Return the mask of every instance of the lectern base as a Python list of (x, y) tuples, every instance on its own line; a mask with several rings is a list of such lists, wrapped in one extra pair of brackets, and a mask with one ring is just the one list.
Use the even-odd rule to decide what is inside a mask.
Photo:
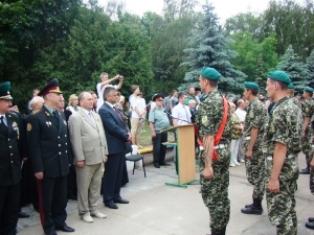
[(187, 188), (189, 184), (191, 184), (195, 182), (197, 182), (200, 180), (195, 180), (197, 179), (193, 180), (184, 184), (174, 183), (165, 183), (165, 185), (170, 186), (180, 187), (183, 188)]

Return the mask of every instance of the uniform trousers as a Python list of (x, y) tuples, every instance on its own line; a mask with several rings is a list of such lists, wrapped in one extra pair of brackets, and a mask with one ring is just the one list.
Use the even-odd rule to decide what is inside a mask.
[(20, 199), (21, 183), (19, 182), (18, 184), (5, 186), (0, 186), (0, 235), (15, 235), (16, 233), (16, 228), (17, 224), (20, 205)]
[(154, 163), (158, 163), (160, 164), (164, 163), (165, 159), (166, 151), (166, 146), (161, 143), (168, 141), (167, 140), (167, 133), (165, 132), (163, 133), (156, 133), (156, 137), (154, 138), (152, 138), (153, 146), (153, 153)]
[(54, 231), (56, 226), (61, 227), (65, 225), (65, 221), (67, 217), (66, 209), (67, 203), (67, 176), (58, 177), (56, 178), (49, 178), (44, 176), (43, 180), (37, 180), (38, 186), (39, 198), (39, 202), (41, 222), (45, 233), (48, 234)]
[(219, 156), (219, 160), (213, 160), (212, 163), (214, 174), (212, 179), (204, 179), (202, 174), (204, 170), (205, 166), (205, 161), (204, 152), (202, 153), (200, 163), (200, 170), (201, 174), (200, 178), (202, 198), (205, 205), (208, 208), (210, 216), (210, 227), (213, 231), (218, 230), (224, 230), (229, 222), (230, 214), (230, 201), (228, 198), (229, 174), (230, 151), (226, 148), (224, 149), (218, 149), (217, 152)]

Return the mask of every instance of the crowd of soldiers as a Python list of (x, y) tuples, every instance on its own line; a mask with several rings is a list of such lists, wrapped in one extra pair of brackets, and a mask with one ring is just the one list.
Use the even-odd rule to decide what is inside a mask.
[[(245, 205), (241, 211), (245, 214), (255, 214), (259, 215), (263, 214), (262, 201), (266, 191), (266, 196), (268, 215), (271, 223), (276, 226), (278, 235), (297, 234), (296, 202), (294, 194), (297, 189), (297, 181), (299, 174), (297, 157), (301, 150), (305, 154), (308, 166), (300, 172), (304, 174), (310, 174), (310, 189), (314, 195), (314, 160), (311, 145), (311, 122), (314, 114), (313, 89), (307, 87), (304, 91), (305, 102), (303, 106), (292, 96), (293, 85), (288, 75), (283, 71), (273, 71), (268, 74), (266, 90), (269, 98), (273, 100), (273, 104), (268, 112), (264, 105), (258, 98), (259, 86), (253, 82), (244, 83), (244, 97), (249, 103), (243, 132), (245, 141), (244, 146), (246, 172), (249, 183), (253, 185), (252, 203)], [(84, 125), (80, 123), (79, 114), (69, 120), (69, 129), (64, 114), (57, 109), (62, 93), (59, 88), (58, 80), (54, 79), (38, 93), (45, 98), (37, 101), (45, 106), (27, 117), (24, 125), (20, 113), (10, 110), (12, 100), (10, 83), (6, 82), (0, 85), (0, 235), (14, 235), (20, 210), (21, 172), (21, 165), (30, 158), (39, 193), (39, 204), (40, 218), (45, 234), (55, 235), (57, 230), (74, 233), (74, 229), (66, 225), (67, 183), (66, 178), (69, 172), (69, 167), (74, 163), (78, 169), (88, 162), (81, 159), (72, 159), (72, 152), (80, 152), (75, 145), (71, 147), (68, 131), (72, 131), (74, 136), (81, 135), (79, 130)], [(200, 71), (199, 84), (202, 93), (195, 115), (195, 120), (204, 149), (200, 159), (200, 173), (201, 192), (204, 203), (209, 210), (211, 235), (226, 235), (226, 228), (230, 218), (230, 201), (228, 197), (230, 155), (229, 145), (233, 126), (229, 102), (218, 92), (217, 86), (222, 74), (212, 68), (206, 67)], [(94, 133), (100, 142), (94, 148), (101, 146), (101, 157), (96, 169), (92, 169), (96, 177), (97, 170), (97, 189), (87, 188), (94, 192), (94, 205), (80, 192), (79, 213), (86, 222), (92, 222), (91, 216), (102, 218), (107, 217), (97, 210), (97, 203), (100, 193), (100, 178), (103, 171), (102, 163), (107, 161), (103, 184), (104, 204), (111, 209), (117, 209), (116, 203), (130, 203), (120, 197), (120, 188), (121, 176), (116, 176), (118, 172), (122, 172), (122, 166), (125, 144), (133, 138), (114, 105), (117, 101), (117, 93), (115, 87), (108, 87), (103, 92), (104, 103), (97, 114), (93, 113), (93, 99), (90, 93), (82, 92), (79, 99), (85, 102), (88, 112), (82, 114), (91, 125), (95, 125)], [(165, 163), (159, 148), (161, 140), (154, 144), (155, 152), (159, 151), (154, 158), (154, 166), (158, 168)], [(156, 111), (161, 110), (162, 120), (166, 120), (167, 116), (162, 107), (163, 95), (158, 93), (153, 98), (157, 106)], [(150, 117), (152, 135), (159, 136), (159, 127), (155, 121), (157, 113), (151, 112)], [(179, 114), (181, 111), (184, 121), (190, 123), (192, 116), (183, 108), (173, 119), (181, 120)], [(310, 218), (305, 227), (314, 230), (314, 218)], [(184, 107), (187, 97), (184, 93), (177, 101)], [(100, 140), (99, 135), (108, 137)], [(164, 128), (160, 122), (160, 129)], [(167, 119), (166, 125), (170, 126)]]
[[(272, 225), (276, 226), (278, 235), (297, 235), (297, 217), (295, 209), (296, 205), (294, 194), (297, 189), (297, 181), (299, 173), (297, 156), (302, 150), (306, 156), (308, 167), (300, 172), (306, 174), (310, 173), (310, 188), (313, 195), (314, 173), (314, 160), (311, 148), (311, 131), (310, 123), (313, 116), (314, 106), (312, 99), (313, 89), (308, 87), (304, 91), (305, 102), (301, 109), (299, 102), (290, 94), (294, 87), (289, 76), (283, 71), (273, 71), (268, 73), (266, 90), (269, 97), (274, 102), (268, 113), (263, 104), (257, 97), (259, 86), (253, 82), (245, 82), (243, 95), (249, 102), (244, 130), (245, 141), (244, 146), (246, 171), (248, 182), (254, 186), (252, 195), (253, 203), (245, 205), (241, 211), (245, 214), (255, 214), (259, 215), (263, 213), (262, 202), (265, 191), (266, 193), (268, 216)], [(230, 214), (230, 202), (228, 196), (230, 152), (228, 146), (231, 139), (232, 124), (230, 111), (226, 100), (217, 90), (217, 85), (221, 75), (216, 69), (206, 67), (202, 70), (198, 80), (203, 94), (200, 105), (196, 114), (196, 119), (204, 148), (201, 158), (200, 174), (201, 190), (204, 203), (209, 210), (210, 218), (211, 235), (225, 235)], [(306, 223), (307, 228), (314, 229), (314, 218), (310, 217)]]

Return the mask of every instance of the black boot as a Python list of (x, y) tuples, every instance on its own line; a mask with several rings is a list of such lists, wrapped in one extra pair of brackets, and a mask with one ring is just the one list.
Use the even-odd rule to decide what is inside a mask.
[(303, 169), (301, 169), (300, 174), (310, 174), (310, 171), (309, 164), (307, 164), (307, 167)]
[(247, 214), (253, 214), (260, 215), (264, 212), (263, 211), (261, 203), (261, 200), (259, 199), (253, 199), (253, 203), (250, 207), (250, 205), (246, 205), (246, 207), (242, 209), (241, 210), (242, 213)]
[(211, 230), (211, 235), (223, 235), (222, 230), (214, 229)]

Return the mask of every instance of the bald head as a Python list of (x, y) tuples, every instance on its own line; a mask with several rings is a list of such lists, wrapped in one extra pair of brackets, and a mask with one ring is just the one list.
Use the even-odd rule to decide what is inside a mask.
[(89, 111), (91, 111), (93, 108), (93, 100), (94, 100), (92, 95), (89, 92), (85, 91), (81, 93), (80, 92), (79, 99), (79, 103), (80, 107), (81, 107), (86, 110)]
[(39, 111), (42, 107), (44, 103), (44, 99), (42, 97), (38, 96), (34, 96), (29, 103), (29, 109), (33, 111), (31, 112), (34, 112)]

